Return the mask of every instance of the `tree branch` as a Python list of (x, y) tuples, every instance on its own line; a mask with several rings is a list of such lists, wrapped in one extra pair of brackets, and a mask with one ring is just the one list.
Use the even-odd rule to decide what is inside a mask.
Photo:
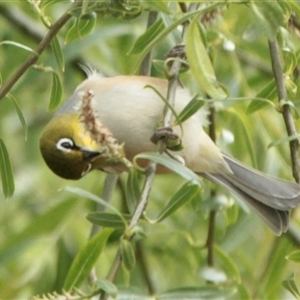
[(82, 5), (82, 1), (80, 0), (72, 4), (69, 10), (62, 15), (57, 21), (52, 24), (48, 32), (42, 40), (35, 50), (35, 53), (31, 54), (28, 58), (12, 76), (3, 86), (0, 90), (0, 102), (6, 95), (13, 87), (21, 77), (27, 70), (29, 67), (36, 63), (39, 57), (43, 52), (45, 48), (49, 46), (52, 40), (59, 31), (72, 16), (70, 11)]
[[(284, 81), (284, 77), (279, 50), (278, 43), (275, 38), (273, 42), (269, 40), (269, 47), (271, 58), (273, 72), (277, 88), (278, 98), (279, 102), (282, 101), (287, 101), (288, 99)], [(294, 140), (290, 141), (290, 151), (292, 166), (292, 170), (293, 176), (296, 182), (300, 184), (299, 167), (299, 161), (298, 157), (299, 153), (299, 139)], [(289, 136), (296, 135), (297, 133), (294, 122), (293, 117), (291, 113), (289, 105), (284, 104), (282, 108), (282, 112), (287, 131)]]

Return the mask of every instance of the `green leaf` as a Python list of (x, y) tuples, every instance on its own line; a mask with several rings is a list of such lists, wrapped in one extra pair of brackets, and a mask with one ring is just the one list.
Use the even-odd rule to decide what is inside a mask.
[(295, 280), (294, 275), (292, 272), (282, 283), (283, 287), (289, 291), (295, 298), (299, 300), (300, 299), (300, 295), (299, 290), (297, 286)]
[[(174, 116), (176, 121), (175, 121), (176, 123), (181, 125), (179, 121), (178, 115), (175, 110), (173, 106), (169, 103), (168, 99), (164, 97), (160, 91), (153, 86), (151, 85), (147, 85), (143, 88), (151, 88), (161, 99), (168, 108), (169, 109), (172, 111), (173, 116)], [(183, 127), (181, 126), (180, 126), (181, 128)]]
[(300, 263), (300, 251), (298, 250), (296, 251), (294, 251), (286, 256), (286, 259), (290, 261), (294, 261), (295, 262)]
[(12, 169), (8, 152), (6, 147), (2, 139), (0, 137), (0, 171), (2, 182), (2, 186), (4, 197), (7, 199), (11, 197), (12, 197), (15, 188), (14, 183), (14, 179)]
[(96, 285), (97, 288), (102, 290), (103, 291), (107, 294), (114, 298), (116, 298), (118, 294), (118, 290), (117, 288), (112, 282), (105, 279), (101, 280), (97, 280), (92, 284)]
[(87, 191), (80, 188), (70, 187), (65, 187), (64, 190), (68, 191), (77, 195), (81, 197), (87, 198), (97, 203), (98, 204), (103, 205), (103, 206), (108, 208), (118, 215), (125, 225), (127, 222), (120, 211), (119, 211), (113, 206), (108, 203), (99, 197)]
[(147, 29), (145, 33), (140, 36), (135, 42), (129, 52), (128, 55), (142, 53), (147, 46), (158, 36), (162, 33), (161, 32), (165, 29), (165, 26), (162, 19), (159, 19), (151, 26)]
[(300, 138), (300, 134), (295, 134), (297, 135), (294, 135), (282, 138), (270, 143), (269, 145), (268, 143), (267, 149), (270, 149), (272, 147), (277, 146), (284, 143), (292, 141), (296, 139), (299, 139)]
[(213, 4), (195, 12), (195, 11), (184, 14), (182, 17), (177, 20), (172, 24), (161, 31), (159, 35), (157, 35), (150, 41), (149, 42), (144, 49), (140, 54), (139, 58), (136, 60), (136, 64), (133, 68), (132, 74), (133, 72), (134, 74), (140, 64), (144, 58), (157, 44), (165, 39), (167, 35), (183, 23), (188, 20), (192, 17), (194, 16), (198, 16), (201, 14), (211, 10), (216, 7), (219, 6), (219, 3), (215, 3)]
[(54, 36), (51, 43), (52, 50), (56, 59), (58, 66), (60, 69), (60, 70), (64, 72), (65, 66), (64, 58), (62, 50), (57, 36)]
[(120, 248), (122, 259), (123, 266), (124, 266), (127, 271), (131, 271), (132, 269), (135, 265), (136, 261), (134, 251), (132, 244), (128, 240), (124, 239), (121, 240)]
[(151, 152), (147, 152), (136, 155), (134, 159), (134, 163), (138, 165), (138, 163), (137, 163), (139, 159), (144, 159), (149, 160), (162, 165), (166, 167), (179, 175), (189, 181), (191, 181), (199, 186), (202, 186), (202, 182), (198, 175), (197, 175), (192, 171), (188, 168), (186, 167), (182, 164), (166, 155), (167, 154), (162, 154)]
[(231, 276), (233, 279), (239, 283), (241, 283), (241, 278), (238, 270), (232, 259), (228, 256), (226, 252), (225, 252), (219, 247), (215, 246), (214, 248), (216, 255), (221, 262), (224, 270), (225, 271), (227, 275)]
[[(198, 99), (198, 96), (194, 96), (189, 102), (180, 113), (178, 117), (179, 121), (179, 123), (182, 123), (196, 113), (205, 103), (202, 99)], [(177, 121), (176, 124), (178, 124)]]
[[(247, 109), (247, 113), (253, 113), (269, 105), (275, 106), (275, 104), (271, 101), (272, 100), (276, 99), (277, 95), (277, 92), (275, 79), (272, 79), (256, 96), (250, 103)], [(269, 100), (267, 99), (272, 99), (270, 100)]]
[(251, 300), (253, 299), (249, 292), (245, 286), (241, 284), (239, 284), (237, 285), (238, 289), (239, 297), (238, 299), (247, 300)]
[(81, 284), (83, 280), (87, 278), (91, 270), (95, 264), (99, 256), (102, 252), (105, 246), (107, 241), (113, 230), (105, 228), (103, 229), (90, 239), (86, 245), (77, 255), (75, 259), (72, 264), (67, 276), (64, 285), (64, 290), (69, 291), (76, 287), (77, 287)]
[(212, 285), (211, 286), (197, 287), (187, 287), (175, 289), (169, 291), (162, 294), (159, 294), (156, 298), (156, 300), (193, 300), (197, 299), (206, 300), (214, 300), (216, 299), (221, 300), (230, 299), (234, 299), (233, 295), (236, 295), (236, 289), (234, 288), (224, 287), (224, 288)]
[(35, 54), (38, 56), (39, 54), (29, 47), (22, 44), (18, 43), (14, 41), (2, 41), (1, 43), (0, 41), (0, 45), (5, 45), (3, 44), (12, 45), (19, 48)]
[(130, 213), (133, 213), (136, 207), (141, 195), (140, 181), (141, 177), (140, 175), (140, 171), (136, 170), (133, 168), (131, 168), (128, 174), (128, 176), (126, 186), (126, 199), (127, 207)]
[(96, 16), (98, 16), (94, 13), (90, 14), (88, 14), (89, 18), (83, 16), (77, 20), (69, 30), (65, 38), (65, 42), (66, 44), (76, 39), (80, 39), (85, 36), (89, 34), (93, 29), (95, 25), (96, 21)]
[(62, 85), (59, 76), (54, 72), (52, 72), (52, 84), (50, 100), (49, 106), (48, 108), (50, 111), (55, 109), (56, 108), (57, 108), (61, 101), (62, 95)]
[(6, 94), (7, 98), (11, 100), (14, 105), (18, 116), (24, 132), (24, 137), (26, 141), (27, 139), (28, 133), (28, 129), (26, 121), (22, 112), (16, 100), (11, 94)]
[(198, 24), (198, 17), (195, 17), (188, 28), (186, 39), (186, 53), (191, 71), (193, 75), (199, 84), (202, 90), (212, 98), (218, 100), (223, 99), (227, 97), (226, 93), (223, 90), (218, 83), (216, 78), (215, 73), (206, 49), (202, 40), (202, 39)]
[(261, 34), (265, 34), (270, 40), (274, 40), (280, 26), (282, 26), (284, 21), (283, 12), (281, 8), (276, 1), (263, 1), (259, 2), (251, 1), (250, 7), (252, 8), (252, 11), (255, 18), (254, 23), (257, 29)]
[(199, 192), (199, 186), (188, 182), (182, 186), (170, 200), (161, 212), (155, 221), (156, 223), (160, 222), (180, 208), (182, 206), (190, 201), (196, 197), (196, 196)]
[(94, 224), (105, 227), (111, 227), (115, 228), (126, 227), (127, 223), (124, 223), (124, 219), (128, 221), (131, 219), (131, 215), (127, 215), (123, 214), (123, 219), (118, 215), (116, 214), (104, 212), (93, 212), (88, 214), (86, 218), (91, 222)]

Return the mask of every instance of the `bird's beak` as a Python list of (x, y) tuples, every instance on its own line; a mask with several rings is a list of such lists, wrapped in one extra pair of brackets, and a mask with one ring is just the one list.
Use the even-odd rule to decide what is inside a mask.
[(85, 148), (81, 148), (80, 151), (82, 152), (83, 156), (84, 159), (89, 160), (101, 154), (101, 152)]

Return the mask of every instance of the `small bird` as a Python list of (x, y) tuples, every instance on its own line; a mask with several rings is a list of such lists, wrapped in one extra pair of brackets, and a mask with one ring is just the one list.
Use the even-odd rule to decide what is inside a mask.
[[(106, 78), (93, 71), (85, 81), (78, 86), (73, 94), (57, 112), (53, 118), (45, 128), (40, 139), (40, 150), (45, 161), (51, 170), (60, 177), (67, 179), (79, 179), (96, 168), (108, 172), (127, 170), (118, 164), (107, 159), (98, 143), (95, 142), (83, 124), (78, 107), (82, 101), (82, 93), (93, 93), (93, 104), (97, 112), (97, 118), (112, 134), (119, 144), (124, 144), (124, 152), (126, 157), (130, 162), (138, 153), (156, 151), (157, 147), (150, 139), (162, 120), (164, 103), (156, 91), (165, 96), (167, 95), (168, 82), (164, 79), (142, 76), (119, 76)], [(173, 129), (174, 133), (182, 137), (183, 149), (173, 153), (182, 159), (187, 167), (196, 173), (226, 188), (244, 200), (266, 223), (277, 236), (288, 229), (290, 210), (300, 204), (300, 185), (269, 176), (242, 164), (238, 161), (222, 152), (201, 127), (208, 124), (207, 117), (207, 109), (201, 108), (198, 112), (182, 123), (182, 127), (177, 125)], [(175, 102), (175, 111), (179, 114), (192, 97), (186, 88), (178, 86), (176, 91)]]

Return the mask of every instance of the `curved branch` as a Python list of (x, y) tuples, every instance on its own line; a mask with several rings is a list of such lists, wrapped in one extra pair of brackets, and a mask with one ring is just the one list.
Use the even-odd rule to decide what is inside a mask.
[(66, 12), (55, 22), (52, 25), (48, 32), (42, 40), (35, 50), (35, 53), (31, 54), (28, 58), (12, 76), (3, 86), (0, 90), (0, 102), (6, 95), (13, 87), (21, 77), (27, 70), (31, 66), (36, 63), (39, 57), (43, 52), (45, 48), (49, 46), (52, 40), (59, 31), (72, 16), (70, 11), (82, 5), (82, 1), (80, 0), (71, 5), (70, 9)]

